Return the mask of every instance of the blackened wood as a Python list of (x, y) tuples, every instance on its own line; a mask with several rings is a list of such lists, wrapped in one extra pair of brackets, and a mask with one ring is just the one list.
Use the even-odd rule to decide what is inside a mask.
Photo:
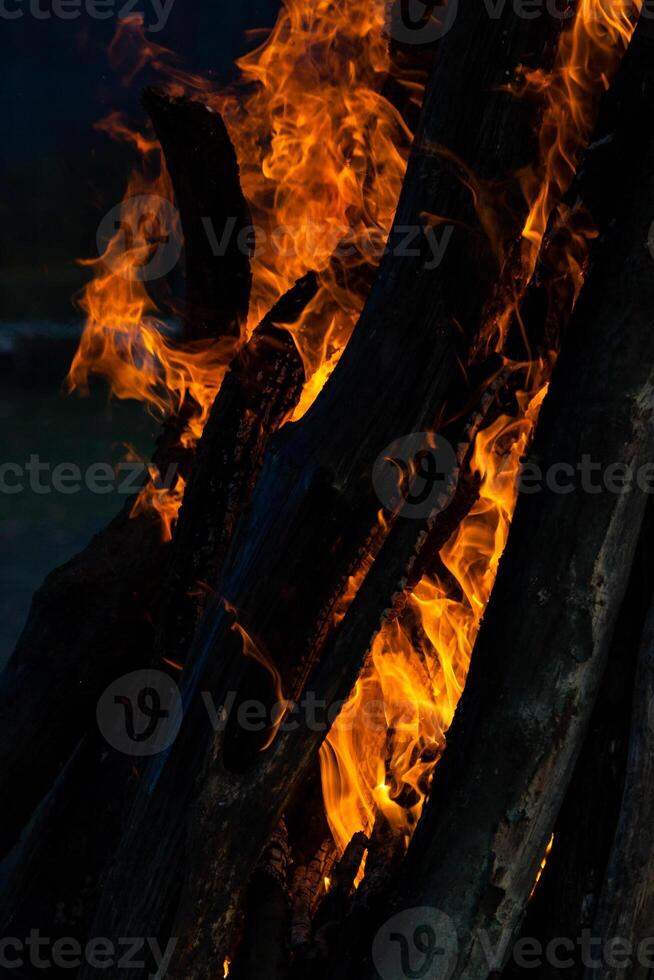
[(186, 299), (178, 312), (184, 317), (186, 340), (206, 340), (222, 335), (239, 336), (247, 317), (252, 278), (250, 266), (252, 219), (241, 188), (238, 161), (224, 123), (219, 113), (201, 102), (170, 96), (155, 89), (147, 89), (143, 96), (143, 103), (152, 120), (172, 181), (184, 237), (186, 279)]
[[(159, 668), (169, 671), (169, 663), (184, 660), (200, 610), (207, 599), (197, 580), (214, 579), (237, 521), (248, 501), (266, 441), (296, 404), (302, 391), (303, 367), (290, 333), (274, 324), (290, 323), (317, 292), (316, 277), (310, 273), (283, 297), (239, 353), (225, 377), (200, 445), (184, 499), (184, 508), (173, 546), (163, 546), (158, 521), (153, 521), (152, 541), (129, 537), (135, 552), (125, 551), (126, 562), (150, 561), (153, 586), (161, 583), (161, 564), (169, 567), (168, 588), (155, 652)], [(64, 892), (79, 910), (77, 937), (83, 942), (95, 912), (101, 881), (121, 836), (143, 762), (122, 756), (92, 734), (81, 742), (84, 763), (68, 767), (66, 778), (56, 785), (47, 804), (48, 819), (30, 827), (19, 855), (23, 869), (2, 885), (0, 901), (16, 914), (37, 920), (45, 933), (54, 932), (57, 906)], [(57, 689), (55, 706), (65, 719), (72, 710), (84, 709), (81, 717), (72, 716), (71, 730), (83, 731), (95, 721), (86, 714), (95, 707), (86, 690), (77, 690), (84, 666), (90, 675), (86, 685), (100, 684), (106, 665), (96, 654), (72, 665), (66, 689)], [(96, 575), (113, 569), (87, 550), (81, 572), (77, 567), (82, 587), (88, 588), (100, 615), (113, 595)], [(119, 673), (151, 665), (152, 631), (148, 620), (146, 637), (133, 630), (121, 660), (110, 666)], [(120, 529), (126, 549), (129, 533), (138, 532), (148, 515), (130, 519), (126, 510)], [(71, 854), (83, 855), (92, 848), (93, 861), (71, 861)], [(153, 619), (161, 598), (152, 596)], [(121, 801), (121, 821), (115, 818), (116, 801)], [(98, 540), (111, 539), (113, 524)], [(124, 572), (115, 584), (123, 588)], [(107, 671), (106, 683), (115, 676)], [(58, 664), (50, 666), (55, 677)]]
[(317, 276), (309, 272), (270, 311), (234, 360), (219, 392), (197, 449), (196, 462), (187, 487), (174, 538), (158, 623), (156, 649), (157, 656), (178, 663), (184, 662), (209, 596), (216, 588), (220, 570), (237, 522), (251, 495), (260, 471), (265, 447), (269, 438), (289, 416), (299, 401), (305, 379), (302, 361), (290, 333), (281, 326), (294, 323), (318, 291)]
[(0, 679), (0, 783), (5, 802), (0, 816), (0, 854), (10, 851), (38, 803), (47, 794), (83, 733), (94, 723), (96, 701), (105, 687), (124, 672), (146, 666), (151, 655), (153, 635), (151, 616), (167, 547), (163, 542), (160, 519), (152, 512), (130, 519), (133, 501), (75, 558), (49, 574), (33, 598), (28, 620), (11, 659)]
[[(643, 980), (652, 974), (652, 927), (654, 923), (654, 604), (650, 609), (641, 644), (633, 698), (633, 712), (624, 791), (619, 819), (597, 913), (593, 924), (592, 935), (598, 939), (604, 955), (594, 959), (602, 964), (585, 970), (588, 980), (623, 980), (627, 977)], [(606, 956), (613, 940), (629, 945), (628, 957)]]
[(272, 980), (285, 980), (289, 966), (289, 950), (290, 902), (288, 883), (288, 870), (290, 855), (287, 832), (283, 820), (267, 845), (248, 886), (248, 893), (244, 911), (245, 927), (239, 953), (229, 974), (236, 980), (259, 980), (263, 975)]
[(343, 980), (358, 977), (362, 950), (367, 951), (372, 941), (371, 931), (375, 929), (380, 906), (384, 901), (390, 883), (396, 875), (405, 852), (405, 839), (391, 827), (384, 816), (379, 814), (372, 834), (365, 867), (365, 876), (358, 889), (351, 897), (346, 916), (339, 929), (332, 934), (327, 951), (328, 957), (325, 977), (339, 976)]
[[(654, 500), (650, 498), (627, 592), (615, 631), (607, 666), (582, 750), (555, 826), (553, 846), (533, 896), (529, 902), (520, 937), (527, 937), (540, 942), (543, 949), (555, 938), (562, 940), (568, 949), (561, 948), (562, 958), (571, 964), (565, 971), (570, 980), (581, 980), (588, 955), (580, 939), (594, 936), (593, 923), (617, 825), (624, 786), (638, 652), (654, 587), (654, 567), (651, 561), (651, 542), (654, 531)], [(542, 963), (532, 969), (535, 980), (558, 980), (561, 967), (544, 956)], [(519, 980), (523, 972), (512, 957), (503, 973), (504, 980)], [(598, 955), (599, 947), (595, 943), (592, 956)]]
[[(480, 313), (498, 278), (498, 265), (460, 173), (437, 149), (444, 145), (483, 179), (503, 180), (534, 156), (534, 109), (501, 88), (521, 61), (543, 62), (543, 52), (561, 25), (543, 17), (528, 22), (507, 7), (496, 21), (479, 5), (467, 5), (442, 43), (436, 59), (387, 257), (351, 340), (332, 377), (307, 415), (271, 442), (247, 520), (240, 525), (225, 566), (221, 589), (247, 633), (263, 648), (284, 679), (286, 697), (297, 695), (312, 664), (311, 636), (321, 632), (348, 576), (377, 530), (378, 503), (370, 486), (371, 467), (392, 439), (434, 426), (448, 394), (460, 379), (455, 347), (460, 337), (464, 352), (478, 325)], [(201, 976), (224, 955), (245, 884), (302, 771), (280, 779), (271, 767), (283, 740), (280, 735), (264, 753), (261, 738), (247, 738), (234, 718), (214, 739), (200, 691), (210, 691), (219, 705), (235, 690), (242, 699), (265, 689), (262, 668), (242, 656), (242, 643), (233, 630), (233, 615), (218, 598), (208, 611), (184, 681), (187, 713), (180, 737), (167, 755), (152, 771), (107, 890), (97, 929), (158, 932), (184, 878), (185, 888), (174, 930), (182, 938), (171, 974), (188, 980)], [(423, 228), (419, 254), (406, 255), (404, 226), (420, 230), (425, 210), (451, 220), (455, 228), (441, 264), (434, 268)], [(517, 184), (512, 185), (516, 209), (507, 211), (503, 238), (517, 237), (524, 217)], [(188, 829), (186, 870), (181, 827), (195, 798)], [(410, 555), (421, 530), (413, 527)]]
[(432, 795), (411, 846), (401, 882), (400, 903), (433, 906), (450, 916), (459, 938), (459, 958), (453, 976), (482, 978), (493, 969), (483, 945), (505, 942), (504, 958), (518, 927), (581, 746), (603, 672), (634, 555), (647, 498), (634, 476), (627, 492), (587, 493), (578, 468), (588, 454), (605, 475), (612, 464), (624, 463), (637, 469), (651, 460), (654, 447), (654, 338), (648, 324), (654, 296), (654, 265), (646, 243), (654, 203), (654, 137), (641, 120), (652, 118), (654, 87), (649, 83), (654, 45), (646, 20), (639, 30), (629, 63), (637, 78), (638, 111), (634, 113), (620, 220), (596, 257), (542, 411), (531, 456), (545, 473), (564, 464), (574, 476), (570, 493), (556, 493), (551, 484), (537, 494), (520, 496), (507, 547), (474, 651), (467, 685), (448, 738), (447, 747), (434, 779)]
[(292, 976), (299, 978), (309, 974), (317, 980), (324, 975), (327, 968), (327, 956), (344, 921), (353, 888), (364, 857), (368, 849), (370, 842), (364, 833), (358, 831), (349, 843), (330, 876), (328, 889), (313, 918), (312, 929), (312, 940), (307, 949), (302, 951), (294, 960)]

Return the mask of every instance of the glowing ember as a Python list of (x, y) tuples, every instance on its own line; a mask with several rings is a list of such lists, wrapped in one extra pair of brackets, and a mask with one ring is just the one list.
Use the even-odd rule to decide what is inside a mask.
[(533, 897), (541, 878), (547, 864), (548, 859), (553, 847), (555, 836), (556, 835), (552, 834), (549, 841), (542, 859), (531, 891), (529, 897), (529, 901)]

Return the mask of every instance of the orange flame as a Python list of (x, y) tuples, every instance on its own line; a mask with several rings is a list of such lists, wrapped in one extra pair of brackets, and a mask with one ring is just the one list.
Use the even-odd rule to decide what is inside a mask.
[[(298, 278), (313, 268), (320, 276), (319, 292), (292, 330), (309, 378), (296, 417), (310, 406), (340, 356), (362, 307), (363, 293), (353, 287), (354, 274), (377, 263), (391, 224), (412, 138), (399, 113), (380, 91), (390, 65), (387, 41), (383, 34), (385, 0), (314, 0), (307, 11), (306, 0), (287, 0), (270, 36), (260, 48), (240, 60), (243, 82), (227, 93), (214, 90), (208, 82), (183, 72), (169, 51), (145, 39), (140, 17), (122, 20), (110, 53), (128, 82), (148, 63), (164, 74), (169, 93), (202, 98), (223, 114), (241, 164), (242, 186), (258, 230), (256, 254), (252, 262), (253, 290), (246, 335)], [(151, 221), (144, 227), (137, 197), (148, 194), (156, 206), (153, 218), (162, 237), (180, 235), (165, 203), (172, 201), (172, 190), (158, 143), (135, 132), (115, 114), (101, 125), (111, 136), (128, 141), (143, 157), (142, 169), (132, 174), (120, 215), (120, 226), (99, 259), (86, 262), (95, 274), (79, 302), (86, 315), (86, 328), (69, 376), (70, 388), (86, 389), (90, 374), (104, 375), (116, 397), (140, 399), (163, 416), (193, 406), (182, 441), (185, 447), (196, 444), (234, 349), (234, 340), (196, 344), (183, 350), (170, 341), (138, 271), (152, 258)], [(184, 491), (182, 484), (164, 495), (149, 486), (135, 511), (153, 507), (161, 513), (165, 537), (169, 536)], [(331, 259), (336, 247), (346, 241), (336, 260)], [(131, 228), (131, 240), (126, 243), (124, 229)]]
[[(362, 675), (322, 748), (320, 757), (325, 808), (334, 839), (342, 851), (357, 831), (371, 832), (378, 811), (408, 840), (418, 820), (466, 679), (472, 651), (508, 535), (516, 499), (520, 458), (528, 444), (546, 393), (551, 364), (541, 359), (526, 372), (527, 390), (522, 394), (517, 418), (502, 416), (476, 437), (472, 469), (481, 479), (480, 497), (439, 555), (451, 578), (446, 582), (424, 577), (410, 597), (407, 615), (389, 621), (376, 638)], [(539, 135), (540, 152), (537, 165), (520, 175), (529, 210), (520, 242), (517, 275), (514, 258), (497, 316), (490, 317), (481, 334), (484, 345), (502, 352), (510, 319), (519, 312), (520, 302), (534, 271), (551, 212), (558, 207), (573, 178), (594, 123), (601, 93), (615, 72), (634, 29), (639, 2), (630, 8), (621, 0), (581, 0), (573, 25), (562, 34), (553, 71), (524, 72), (518, 95), (537, 94), (546, 102)], [(578, 296), (589, 240), (595, 234), (587, 222), (571, 228), (565, 260), (568, 274)], [(571, 217), (559, 207), (561, 223)], [(488, 211), (479, 217), (487, 224)]]
[[(131, 42), (126, 73), (130, 80), (145, 62), (167, 72), (171, 92), (201, 97), (223, 113), (241, 163), (243, 188), (259, 230), (250, 316), (245, 335), (299, 276), (314, 268), (320, 275), (320, 291), (292, 330), (309, 380), (295, 418), (309, 407), (339, 358), (360, 311), (365, 290), (354, 287), (359, 274), (375, 264), (391, 224), (408, 156), (410, 135), (400, 115), (380, 91), (390, 64), (383, 28), (386, 0), (287, 0), (267, 42), (239, 62), (245, 84), (223, 93), (174, 66), (170, 53), (150, 43), (134, 43), (136, 21), (120, 28)], [(546, 388), (549, 364), (543, 360), (528, 372), (517, 418), (503, 416), (476, 438), (473, 466), (481, 481), (480, 499), (440, 553), (449, 581), (424, 578), (411, 596), (406, 617), (389, 622), (376, 640), (366, 667), (321, 752), (324, 798), (335, 842), (343, 849), (357, 830), (370, 831), (379, 810), (408, 838), (416, 822), (465, 681), (472, 648), (506, 541), (515, 502), (519, 460), (530, 438)], [(529, 211), (516, 257), (508, 257), (499, 312), (488, 318), (482, 331), (484, 346), (502, 351), (509, 323), (532, 276), (550, 215), (557, 208), (562, 224), (571, 218), (560, 204), (590, 134), (601, 92), (613, 75), (632, 32), (637, 1), (631, 11), (622, 0), (579, 0), (574, 21), (562, 34), (552, 71), (522, 71), (516, 95), (539, 98), (544, 105), (537, 164), (519, 176)], [(71, 372), (71, 387), (84, 387), (91, 372), (107, 376), (117, 397), (142, 399), (162, 414), (177, 411), (189, 398), (198, 406), (182, 439), (189, 446), (198, 438), (232, 350), (210, 344), (182, 352), (166, 337), (144, 285), (132, 274), (150, 258), (152, 242), (145, 234), (125, 250), (117, 238), (91, 266), (95, 277), (84, 294), (87, 328)], [(115, 135), (132, 141), (148, 163), (157, 157), (160, 175), (153, 181), (133, 174), (124, 206), (127, 219), (132, 196), (151, 192), (170, 202), (171, 190), (156, 144), (132, 133), (116, 116), (107, 125)], [(579, 291), (590, 229), (571, 227), (568, 271)], [(181, 497), (181, 486), (163, 497), (148, 488), (138, 505), (163, 509), (168, 535)], [(349, 247), (333, 259), (335, 247), (345, 239)], [(361, 576), (354, 576), (347, 594), (356, 592)], [(159, 214), (163, 233), (176, 233)], [(378, 704), (371, 721), (369, 705)]]

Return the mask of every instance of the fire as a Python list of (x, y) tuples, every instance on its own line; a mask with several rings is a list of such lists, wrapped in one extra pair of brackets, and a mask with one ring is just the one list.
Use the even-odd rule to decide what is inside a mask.
[(236, 94), (217, 98), (242, 164), (242, 183), (262, 240), (253, 263), (254, 284), (250, 321), (250, 329), (295, 280), (313, 268), (319, 273), (321, 289), (293, 331), (310, 383), (297, 418), (321, 388), (350, 335), (361, 308), (363, 295), (352, 288), (352, 274), (362, 267), (375, 265), (384, 247), (404, 175), (411, 136), (400, 115), (380, 91), (391, 65), (384, 29), (386, 3), (381, 0), (287, 0), (270, 37), (260, 49), (238, 61), (245, 83), (255, 83), (253, 93), (244, 101)]
[(477, 437), (471, 469), (481, 478), (479, 500), (439, 554), (444, 564), (461, 591), (453, 598), (451, 585), (424, 577), (410, 598), (407, 614), (390, 622), (375, 639), (371, 654), (354, 690), (331, 731), (321, 753), (324, 796), (330, 827), (339, 848), (344, 848), (357, 830), (370, 832), (379, 809), (399, 832), (409, 836), (419, 817), (434, 766), (444, 746), (444, 740), (463, 689), (475, 637), (494, 582), (499, 558), (505, 546), (517, 493), (516, 477), (546, 391), (545, 385), (534, 397), (522, 396), (520, 418), (500, 417)]
[[(147, 290), (143, 273), (161, 240), (179, 237), (175, 210), (171, 205), (173, 194), (158, 144), (132, 131), (120, 116), (112, 115), (99, 126), (112, 137), (129, 142), (143, 157), (145, 170), (153, 167), (157, 176), (151, 179), (138, 169), (132, 174), (116, 223), (116, 230), (99, 259), (82, 262), (94, 272), (78, 303), (86, 315), (85, 330), (68, 375), (69, 389), (87, 390), (90, 376), (94, 374), (107, 378), (115, 398), (141, 400), (162, 418), (180, 411), (183, 405), (189, 406), (187, 427), (181, 438), (182, 445), (192, 446), (200, 435), (234, 349), (234, 341), (230, 339), (218, 344), (199, 342), (184, 351), (168, 336), (169, 330), (157, 316), (156, 307)], [(183, 496), (184, 480), (180, 473), (174, 487), (159, 489), (152, 480), (137, 500), (133, 513), (152, 507), (161, 514), (163, 538), (170, 539), (172, 525)]]
[[(517, 417), (502, 416), (476, 437), (472, 468), (481, 480), (480, 498), (441, 551), (440, 558), (449, 575), (447, 581), (425, 577), (410, 596), (407, 614), (388, 622), (374, 642), (364, 670), (322, 748), (320, 760), (326, 813), (335, 840), (341, 851), (357, 831), (371, 832), (377, 812), (382, 812), (394, 828), (408, 840), (418, 820), (465, 682), (476, 636), (489, 599), (515, 507), (520, 459), (529, 443), (547, 387), (553, 357), (530, 365)], [(500, 300), (481, 331), (482, 347), (502, 352), (508, 329), (533, 274), (552, 210), (569, 230), (566, 252), (561, 258), (576, 297), (583, 282), (584, 263), (593, 229), (561, 206), (560, 200), (572, 181), (595, 120), (600, 95), (614, 74), (633, 32), (640, 4), (630, 7), (621, 0), (581, 0), (573, 24), (563, 32), (552, 71), (522, 72), (516, 96), (539, 96), (544, 102), (537, 165), (520, 175), (529, 211), (518, 248), (517, 271), (515, 256), (507, 256)], [(481, 221), (489, 221), (486, 209)]]
[(554, 844), (555, 837), (554, 832), (550, 837), (549, 841), (542, 859), (541, 860), (537, 874), (529, 897), (529, 901), (533, 897), (535, 893), (548, 861), (550, 855)]
[[(295, 280), (313, 268), (319, 275), (321, 289), (292, 331), (306, 369), (307, 384), (295, 418), (305, 413), (334, 368), (361, 310), (371, 269), (375, 268), (390, 228), (406, 166), (411, 136), (397, 109), (384, 97), (382, 86), (391, 66), (384, 29), (385, 0), (286, 0), (272, 33), (260, 47), (239, 61), (243, 83), (223, 92), (181, 71), (169, 52), (145, 41), (134, 18), (125, 21), (113, 49), (127, 39), (129, 80), (148, 62), (165, 73), (170, 92), (204, 99), (223, 114), (240, 161), (243, 189), (258, 229), (251, 308), (241, 341)], [(326, 812), (336, 842), (342, 850), (357, 830), (371, 831), (379, 811), (408, 839), (418, 819), (466, 678), (471, 653), (506, 542), (517, 494), (516, 481), (521, 457), (529, 443), (546, 390), (552, 359), (544, 355), (526, 371), (517, 416), (502, 416), (477, 436), (472, 466), (480, 481), (480, 498), (439, 554), (447, 575), (421, 580), (401, 617), (390, 620), (376, 640), (362, 675), (323, 747), (321, 761)], [(137, 195), (149, 194), (169, 203), (173, 196), (158, 145), (113, 116), (104, 126), (115, 137), (129, 140), (142, 155), (143, 167), (131, 177), (120, 218), (136, 231), (127, 248), (120, 231), (109, 241), (102, 257), (88, 264), (94, 275), (81, 300), (88, 322), (70, 374), (70, 386), (83, 389), (93, 372), (108, 378), (115, 396), (142, 400), (163, 416), (183, 412), (188, 421), (181, 443), (191, 447), (198, 439), (234, 348), (234, 340), (182, 350), (169, 339), (138, 271), (149, 262), (157, 239), (179, 234), (164, 204), (145, 226), (130, 210)], [(632, 33), (639, 0), (631, 8), (621, 0), (578, 0), (574, 18), (562, 33), (552, 70), (519, 72), (515, 96), (538, 99), (543, 107), (537, 163), (519, 176), (529, 213), (515, 254), (507, 255), (499, 294), (481, 329), (480, 351), (503, 351), (509, 325), (533, 274), (551, 213), (570, 233), (562, 260), (576, 295), (581, 287), (591, 228), (561, 205), (591, 132), (600, 94), (612, 77)], [(183, 491), (182, 482), (164, 493), (151, 484), (140, 497), (137, 508), (153, 507), (162, 513), (164, 534), (170, 536)], [(259, 649), (242, 630), (245, 653), (267, 663)], [(364, 574), (354, 574), (339, 613), (343, 613)], [(481, 219), (495, 241), (487, 212)]]
[[(202, 99), (223, 114), (241, 165), (243, 189), (258, 231), (250, 314), (241, 339), (245, 339), (278, 298), (310, 269), (319, 272), (321, 288), (292, 331), (309, 379), (295, 417), (300, 417), (313, 401), (338, 360), (360, 312), (365, 291), (353, 282), (377, 264), (390, 228), (412, 138), (400, 114), (380, 91), (391, 65), (384, 28), (385, 0), (287, 0), (266, 43), (239, 61), (243, 80), (229, 92), (217, 91), (209, 83), (181, 71), (170, 52), (145, 39), (139, 17), (123, 20), (112, 47), (113, 60), (130, 82), (146, 63), (162, 72), (169, 93)], [(159, 239), (180, 235), (171, 208), (172, 190), (158, 144), (136, 132), (116, 114), (101, 125), (112, 137), (129, 141), (142, 156), (142, 167), (132, 174), (122, 206), (119, 227), (100, 258), (85, 263), (94, 273), (79, 302), (86, 315), (85, 331), (69, 375), (70, 389), (86, 389), (90, 374), (105, 376), (115, 397), (141, 400), (163, 417), (184, 409), (188, 420), (181, 444), (191, 446), (197, 442), (235, 347), (233, 339), (182, 349), (170, 341), (139, 272), (152, 258), (154, 225)], [(142, 495), (135, 512), (152, 507), (161, 513), (165, 537), (169, 537), (183, 494), (182, 483), (163, 494), (151, 486)], [(139, 198), (148, 194), (157, 211), (144, 223)]]
[(542, 242), (552, 213), (569, 229), (570, 239), (564, 260), (577, 298), (583, 284), (584, 266), (589, 240), (594, 235), (593, 230), (579, 215), (573, 214), (561, 202), (574, 177), (583, 151), (591, 135), (601, 95), (609, 85), (631, 38), (643, 0), (579, 0), (573, 20), (562, 32), (552, 70), (520, 70), (513, 90), (517, 97), (538, 99), (545, 105), (539, 131), (539, 152), (536, 164), (525, 169), (520, 175), (523, 194), (529, 206), (529, 212), (523, 229), (517, 268), (511, 256), (508, 263), (503, 310), (482, 335), (488, 343), (494, 341), (496, 350), (502, 351), (510, 318), (517, 313), (521, 297), (535, 270)]

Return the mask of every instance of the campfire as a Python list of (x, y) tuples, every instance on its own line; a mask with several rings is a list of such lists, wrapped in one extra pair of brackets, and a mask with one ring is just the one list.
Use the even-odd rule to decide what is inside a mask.
[[(85, 551), (45, 579), (3, 681), (4, 852), (12, 856), (5, 901), (7, 936), (34, 927), (87, 944), (96, 937), (158, 937), (147, 964), (118, 963), (111, 976), (199, 978), (481, 978), (494, 975), (638, 976), (604, 959), (589, 966), (580, 938), (589, 929), (601, 952), (616, 938), (629, 942), (634, 963), (654, 927), (650, 698), (654, 695), (651, 535), (654, 260), (647, 243), (654, 214), (654, 30), (639, 0), (581, 0), (527, 17), (519, 4), (429, 4), (409, 32), (401, 0), (285, 0), (273, 31), (239, 63), (240, 81), (227, 89), (185, 71), (173, 53), (149, 41), (137, 16), (121, 21), (110, 55), (125, 84), (136, 87), (146, 66), (160, 81), (142, 95), (149, 122), (140, 128), (115, 113), (98, 124), (108, 137), (127, 142), (139, 159), (79, 298), (86, 325), (67, 380), (73, 393), (101, 375), (116, 398), (141, 400), (161, 422), (161, 435), (140, 491)], [(519, 943), (554, 942), (573, 943), (568, 965), (522, 963)], [(87, 957), (76, 975), (85, 980), (101, 973)], [(172, 273), (183, 251), (184, 286)]]

